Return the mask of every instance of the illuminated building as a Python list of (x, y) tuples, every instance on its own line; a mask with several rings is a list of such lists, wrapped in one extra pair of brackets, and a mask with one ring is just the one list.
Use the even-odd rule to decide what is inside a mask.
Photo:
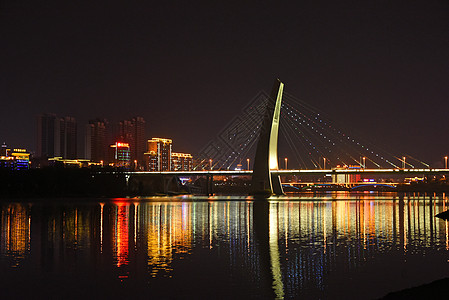
[(86, 128), (85, 154), (87, 160), (88, 159), (95, 162), (106, 161), (107, 159), (107, 132), (108, 124), (105, 119), (97, 119), (93, 120), (90, 120)]
[(14, 168), (14, 159), (13, 157), (1, 156), (0, 157), (0, 168), (2, 169), (6, 169), (13, 170)]
[(144, 154), (145, 158), (145, 162), (146, 168), (150, 171), (171, 171), (172, 143), (172, 139), (157, 138), (153, 138), (150, 140), (148, 140), (148, 151)]
[(60, 148), (59, 146), (60, 151), (59, 156), (65, 159), (75, 159), (77, 156), (77, 126), (76, 119), (72, 117), (64, 117), (59, 120), (60, 144)]
[(61, 165), (59, 166), (70, 167), (76, 167), (80, 168), (82, 167), (86, 167), (90, 166), (89, 161), (88, 159), (64, 159), (61, 157), (53, 157), (55, 158), (50, 158), (48, 159), (49, 163), (49, 165), (54, 166)]
[(159, 160), (158, 157), (157, 153), (154, 151), (149, 151), (146, 153), (144, 153), (145, 159), (145, 169), (149, 171), (158, 171)]
[(9, 149), (4, 143), (2, 146), (2, 150), (0, 158), (0, 168), (4, 169), (17, 170), (28, 170), (30, 166), (30, 153), (28, 153), (26, 149), (21, 149), (17, 148), (13, 149)]
[(28, 153), (26, 149), (20, 149), (16, 148), (11, 150), (10, 151), (10, 156), (14, 158), (14, 169), (17, 170), (25, 170), (29, 169), (30, 165), (30, 153)]
[(139, 165), (143, 165), (144, 161), (144, 154), (146, 149), (145, 128), (145, 121), (143, 117), (136, 117), (130, 120), (124, 120), (119, 122), (119, 127), (117, 139), (127, 143), (130, 145), (131, 155), (131, 161), (137, 160)]
[(110, 146), (112, 159), (110, 159), (110, 162), (113, 162), (114, 165), (118, 167), (129, 167), (131, 162), (130, 155), (130, 147), (128, 143), (118, 142), (116, 142), (116, 143)]
[(172, 160), (172, 170), (175, 171), (191, 171), (192, 169), (193, 162), (193, 158), (191, 154), (183, 153), (175, 153), (173, 152), (171, 156)]

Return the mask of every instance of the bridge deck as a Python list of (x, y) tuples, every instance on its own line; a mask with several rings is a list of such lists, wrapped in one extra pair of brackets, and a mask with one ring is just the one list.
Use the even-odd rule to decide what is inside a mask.
[[(279, 175), (314, 175), (337, 174), (410, 174), (449, 174), (449, 169), (419, 169), (414, 169), (335, 169), (313, 170), (272, 170), (271, 173)], [(169, 171), (151, 172), (147, 171), (125, 172), (123, 173), (130, 175), (166, 175), (189, 176), (202, 176), (206, 175), (219, 176), (235, 176), (252, 175), (253, 171), (251, 170), (205, 170), (201, 171)]]

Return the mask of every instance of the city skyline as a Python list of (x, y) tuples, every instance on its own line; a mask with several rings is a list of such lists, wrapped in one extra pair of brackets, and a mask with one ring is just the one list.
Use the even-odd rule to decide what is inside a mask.
[[(446, 121), (449, 69), (449, 42), (446, 35), (449, 22), (449, 4), (438, 1), (412, 1), (403, 6), (399, 3), (304, 3), (222, 5), (186, 5), (172, 6), (163, 4), (124, 7), (112, 3), (106, 8), (95, 4), (41, 3), (23, 2), (4, 2), (0, 6), (1, 76), (0, 94), (4, 107), (0, 115), (0, 138), (9, 145), (16, 145), (30, 149), (34, 147), (34, 117), (43, 112), (76, 117), (79, 124), (86, 124), (91, 117), (102, 116), (114, 121), (138, 114), (144, 117), (155, 136), (165, 136), (175, 139), (182, 151), (197, 152), (221, 130), (260, 90), (267, 90), (274, 78), (279, 76), (286, 84), (286, 91), (304, 100), (327, 114), (333, 119), (365, 136), (374, 143), (387, 145), (390, 152), (406, 151), (432, 164), (441, 161), (449, 149), (449, 141), (446, 137), (449, 127)], [(20, 126), (11, 126), (18, 121)]]

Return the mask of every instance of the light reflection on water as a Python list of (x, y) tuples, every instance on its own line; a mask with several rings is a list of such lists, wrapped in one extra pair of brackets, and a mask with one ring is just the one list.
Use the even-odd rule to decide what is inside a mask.
[(139, 292), (139, 297), (152, 296), (195, 296), (293, 298), (331, 298), (337, 295), (342, 298), (378, 298), (389, 292), (429, 282), (449, 275), (449, 246), (447, 222), (434, 218), (435, 214), (446, 210), (448, 198), (444, 195), (423, 196), (418, 194), (400, 197), (395, 194), (378, 195), (371, 193), (352, 194), (346, 193), (330, 193), (322, 196), (278, 197), (263, 201), (255, 201), (247, 197), (173, 197), (140, 199), (78, 200), (72, 199), (48, 202), (12, 203), (1, 203), (0, 268), (4, 284), (8, 283), (8, 275), (18, 270), (30, 275), (29, 280), (47, 276), (60, 277), (61, 282), (77, 279), (81, 291), (84, 279), (88, 282), (96, 281), (97, 287), (114, 283), (110, 296), (117, 297), (116, 291)]

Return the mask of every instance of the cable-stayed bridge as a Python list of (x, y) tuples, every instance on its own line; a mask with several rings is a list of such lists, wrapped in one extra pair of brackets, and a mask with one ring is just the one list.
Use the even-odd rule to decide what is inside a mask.
[[(430, 168), (429, 164), (406, 153), (395, 154), (364, 139), (355, 136), (328, 118), (324, 113), (284, 91), (281, 108), (281, 117), (279, 129), (280, 152), (286, 155), (280, 155), (279, 165), (285, 169), (284, 157), (288, 157), (288, 167), (295, 169), (326, 169), (356, 165), (362, 168), (381, 169), (399, 168), (403, 169), (424, 168)], [(261, 91), (223, 130), (200, 151), (194, 170), (217, 170), (251, 169), (248, 165), (248, 158), (252, 164), (269, 95)]]
[[(222, 175), (251, 175), (252, 179), (250, 194), (258, 195), (284, 194), (279, 175), (310, 175), (391, 174), (410, 174), (414, 175), (445, 174), (449, 172), (447, 168), (447, 157), (445, 169), (433, 169), (426, 163), (409, 155), (395, 155), (378, 146), (357, 137), (340, 128), (321, 112), (306, 103), (291, 95), (284, 93), (284, 84), (277, 79), (270, 95), (260, 92), (243, 111), (226, 126), (215, 139), (208, 143), (199, 154), (193, 171), (169, 172), (127, 172), (127, 179), (149, 175), (168, 176), (207, 176), (208, 190), (212, 190), (213, 176)], [(282, 164), (278, 156), (278, 144), (279, 130), (281, 141), (287, 146), (290, 160), (285, 156), (284, 169), (278, 167)], [(163, 184), (165, 192), (171, 180), (165, 180)]]

